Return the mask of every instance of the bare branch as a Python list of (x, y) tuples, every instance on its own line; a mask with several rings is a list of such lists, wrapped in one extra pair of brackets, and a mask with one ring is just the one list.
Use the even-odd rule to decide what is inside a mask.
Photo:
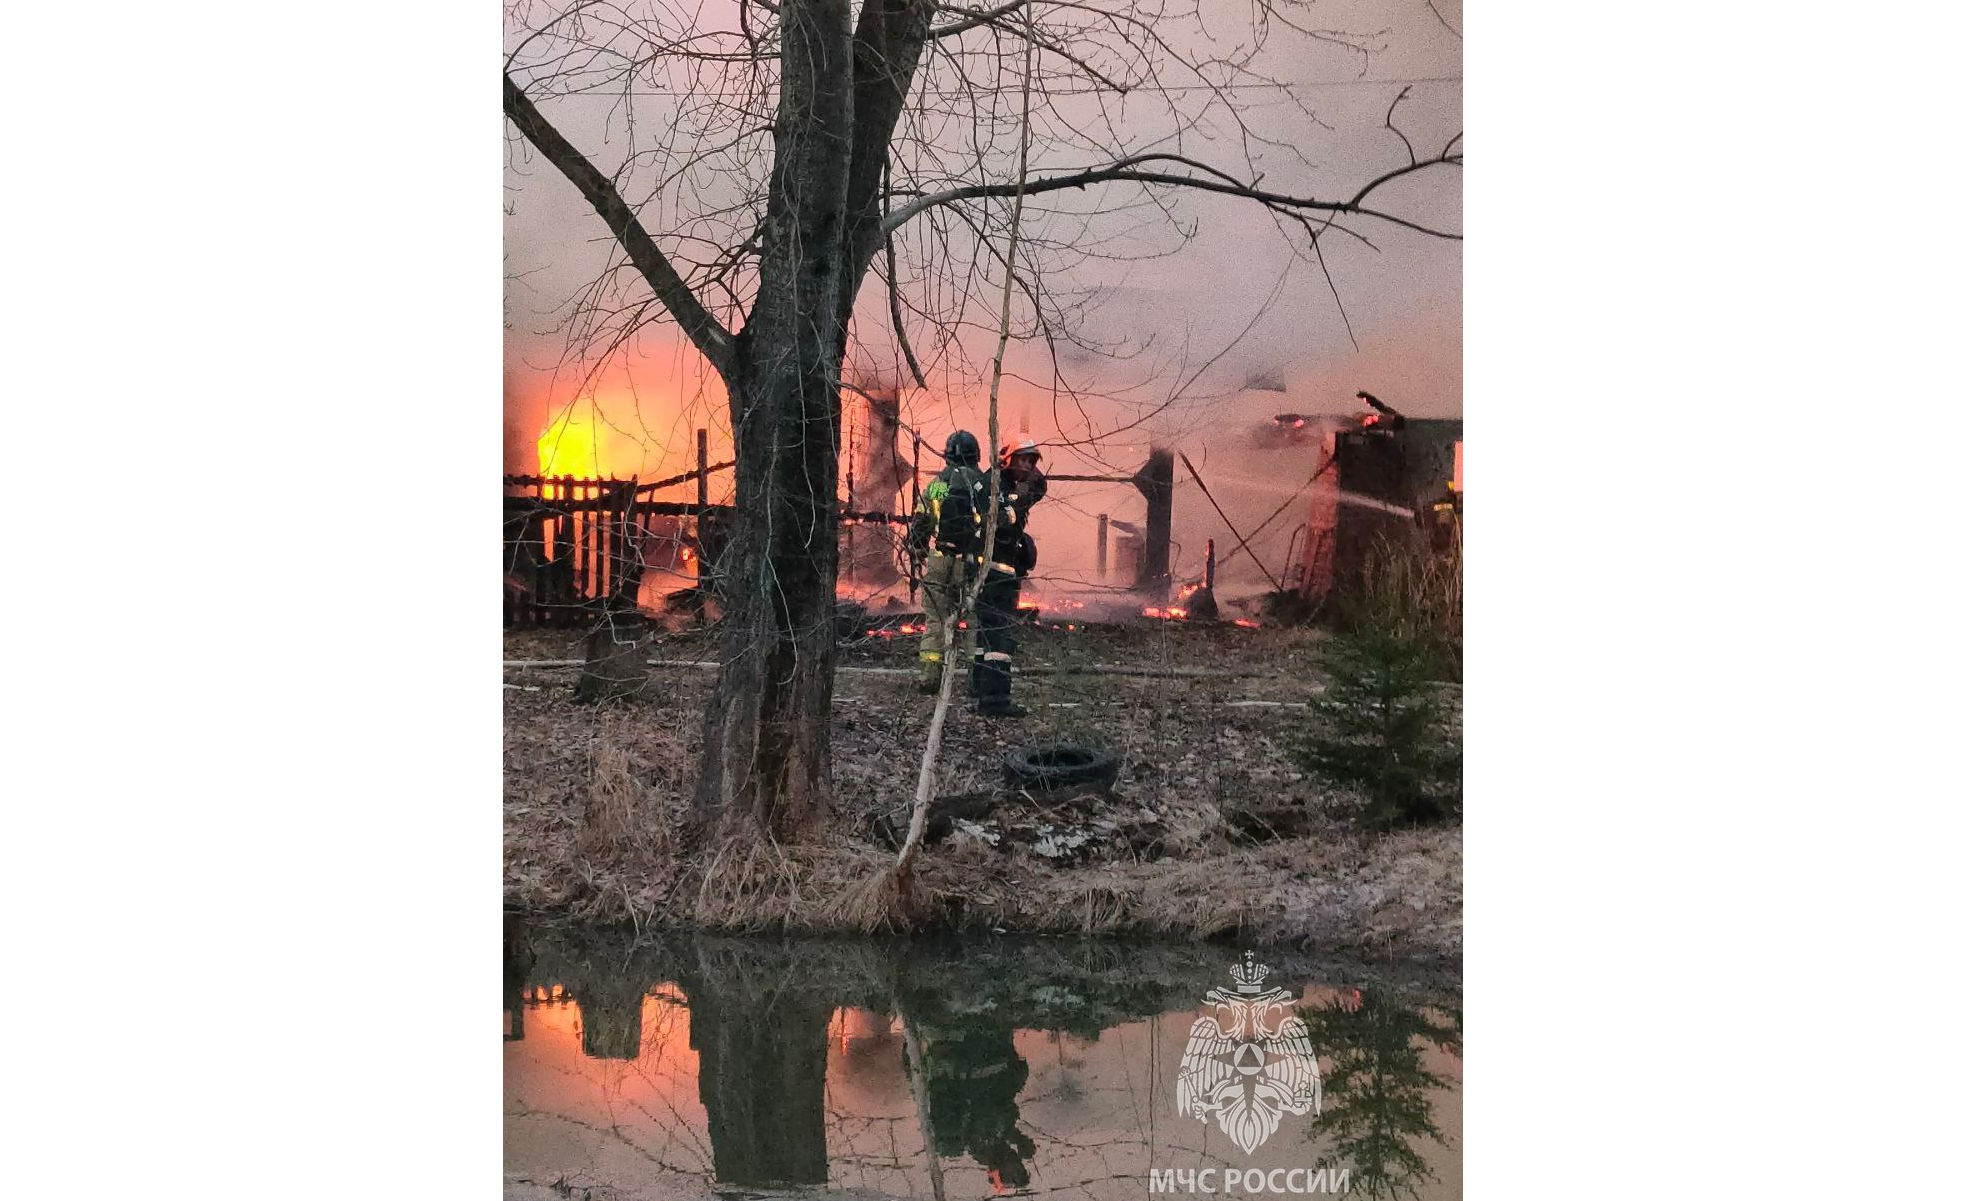
[(1029, 0), (1008, 0), (1008, 2), (988, 10), (972, 10), (939, 5), (944, 10), (963, 14), (960, 19), (948, 24), (932, 27), (930, 37), (939, 38), (953, 36), (986, 24), (994, 24), (1000, 19), (1028, 5)]
[(1384, 117), (1384, 125), (1401, 140), (1408, 154), (1410, 164), (1414, 165), (1417, 161), (1413, 146), (1405, 134), (1392, 121), (1395, 109), (1410, 93), (1412, 85), (1403, 87), (1392, 100)]
[[(894, 245), (893, 232), (884, 229), (885, 276), (893, 333), (913, 379), (918, 387), (927, 391), (930, 387), (907, 336), (903, 316)], [(886, 181), (888, 169), (885, 165), (884, 172)]]
[(503, 76), (505, 112), (522, 134), (579, 189), (615, 236), (659, 300), (707, 360), (723, 375), (730, 363), (732, 336), (706, 309), (641, 224), (612, 181), (579, 152), (545, 118), (508, 74)]
[(1451, 24), (1438, 7), (1435, 0), (1425, 0), (1425, 3), (1437, 20), (1443, 27), (1460, 40), (1463, 36), (1461, 30)]
[[(1461, 240), (1461, 234), (1436, 230), (1382, 211), (1363, 207), (1362, 202), (1375, 190), (1394, 179), (1440, 165), (1461, 166), (1462, 155), (1450, 154), (1418, 161), (1390, 171), (1368, 182), (1348, 201), (1328, 201), (1274, 192), (1235, 182), (1229, 176), (1179, 156), (1158, 154), (1133, 156), (1111, 165), (1026, 181), (1023, 191), (1030, 195), (1109, 182), (1131, 182), (1189, 188), (1252, 199), (1277, 208), (1359, 215), (1385, 221), (1446, 240)], [(893, 212), (887, 223), (892, 231), (928, 209), (966, 200), (1010, 196), (1019, 189), (1014, 184), (979, 184), (921, 195)], [(1209, 178), (1140, 169), (1140, 164), (1153, 161), (1175, 161), (1212, 173)]]

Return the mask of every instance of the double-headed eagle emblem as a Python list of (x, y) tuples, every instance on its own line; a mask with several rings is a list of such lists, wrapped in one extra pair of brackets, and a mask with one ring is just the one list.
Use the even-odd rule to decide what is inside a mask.
[(1248, 1155), (1275, 1132), (1285, 1114), (1319, 1114), (1322, 1093), (1317, 1061), (1305, 1022), (1292, 1011), (1292, 995), (1279, 987), (1265, 988), (1263, 982), (1270, 970), (1247, 951), (1242, 964), (1231, 971), (1235, 989), (1213, 988), (1204, 1000), (1211, 1010), (1192, 1024), (1177, 1078), (1178, 1113), (1205, 1122), (1215, 1113), (1219, 1127)]

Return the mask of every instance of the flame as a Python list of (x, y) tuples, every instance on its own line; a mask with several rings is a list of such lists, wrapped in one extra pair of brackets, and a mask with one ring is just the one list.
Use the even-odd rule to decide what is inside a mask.
[(592, 403), (584, 414), (577, 414), (571, 405), (551, 421), (538, 438), (537, 449), (541, 476), (565, 475), (588, 478), (605, 477), (599, 452), (598, 435)]
[(1168, 620), (1184, 620), (1189, 616), (1187, 608), (1177, 606), (1161, 607), (1149, 606), (1143, 609), (1143, 615), (1147, 617)]
[(1233, 624), (1240, 627), (1254, 629), (1261, 628), (1259, 622), (1254, 620), (1242, 618), (1236, 618)]

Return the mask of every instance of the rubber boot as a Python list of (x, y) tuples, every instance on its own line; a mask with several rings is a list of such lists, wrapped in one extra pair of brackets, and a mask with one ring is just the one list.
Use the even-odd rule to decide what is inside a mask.
[(1010, 662), (1000, 661), (984, 661), (980, 666), (980, 697), (977, 712), (982, 716), (997, 718), (1015, 718), (1027, 715), (1027, 710), (1012, 700)]

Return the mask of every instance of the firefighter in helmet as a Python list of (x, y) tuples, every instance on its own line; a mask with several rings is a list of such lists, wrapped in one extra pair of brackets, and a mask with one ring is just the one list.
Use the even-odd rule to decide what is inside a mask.
[[(946, 465), (922, 492), (907, 535), (911, 556), (920, 562), (925, 623), (919, 656), (919, 690), (930, 695), (940, 688), (945, 655), (960, 653), (945, 643), (945, 621), (960, 613), (980, 557), (988, 481), (980, 469), (981, 444), (970, 431), (958, 430), (949, 435), (942, 453)], [(961, 642), (967, 652), (974, 641), (974, 632), (965, 630)]]
[(979, 714), (992, 717), (1021, 717), (1027, 711), (1011, 699), (1011, 676), (1015, 627), (1021, 582), (1036, 565), (1036, 546), (1026, 527), (1031, 508), (1046, 496), (1047, 480), (1039, 468), (1040, 450), (1029, 436), (1007, 442), (999, 452), (999, 511), (991, 551), (986, 557), (986, 576), (978, 598), (981, 651), (973, 666), (973, 691)]

